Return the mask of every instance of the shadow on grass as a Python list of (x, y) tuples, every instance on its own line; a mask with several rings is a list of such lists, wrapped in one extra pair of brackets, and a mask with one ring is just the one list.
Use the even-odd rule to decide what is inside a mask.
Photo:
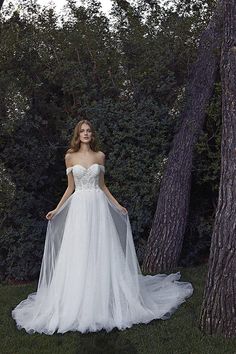
[(89, 354), (137, 354), (138, 352), (136, 348), (129, 339), (123, 337), (118, 330), (114, 330), (108, 334), (104, 331), (103, 331), (96, 335), (96, 334), (91, 337), (91, 334), (85, 334), (79, 339), (78, 344), (78, 349), (75, 354), (82, 354), (80, 353)]

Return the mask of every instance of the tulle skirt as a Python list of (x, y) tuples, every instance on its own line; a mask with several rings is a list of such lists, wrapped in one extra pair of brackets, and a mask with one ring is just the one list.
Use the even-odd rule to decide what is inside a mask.
[(115, 327), (121, 330), (128, 328), (137, 323), (147, 323), (154, 319), (168, 319), (181, 303), (193, 294), (193, 288), (191, 283), (178, 281), (181, 276), (180, 271), (173, 274), (142, 275), (138, 262), (133, 241), (132, 233), (128, 214), (122, 212), (110, 201), (102, 190), (98, 188), (93, 190), (77, 190), (70, 196), (57, 213), (48, 223), (43, 256), (37, 290), (16, 306), (12, 312), (12, 316), (15, 320), (18, 329), (24, 328), (28, 333), (44, 333), (50, 335), (56, 332), (63, 333), (68, 331), (93, 332), (105, 329), (108, 333)]

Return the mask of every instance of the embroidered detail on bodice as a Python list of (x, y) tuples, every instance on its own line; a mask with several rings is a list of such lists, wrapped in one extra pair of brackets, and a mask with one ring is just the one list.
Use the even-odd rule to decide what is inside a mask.
[(104, 174), (105, 172), (105, 167), (102, 165), (95, 163), (93, 164), (87, 168), (81, 165), (77, 164), (73, 166), (66, 169), (66, 174), (68, 175), (71, 171), (73, 174), (75, 185), (75, 191), (82, 190), (100, 190), (99, 181), (99, 175), (101, 170)]

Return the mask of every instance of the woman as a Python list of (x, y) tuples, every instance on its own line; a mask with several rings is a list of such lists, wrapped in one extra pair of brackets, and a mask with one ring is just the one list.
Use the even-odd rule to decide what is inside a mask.
[(96, 136), (93, 126), (88, 120), (82, 120), (76, 125), (70, 147), (65, 156), (66, 171), (68, 179), (68, 186), (57, 207), (46, 215), (48, 222), (44, 251), (37, 290), (16, 306), (12, 313), (19, 329), (23, 328), (29, 333), (39, 332), (51, 335), (55, 332), (62, 333), (69, 331), (92, 332), (104, 329), (108, 332), (115, 327), (121, 330), (130, 327), (136, 323), (147, 323), (154, 319), (168, 319), (181, 303), (193, 293), (193, 286), (187, 282), (179, 282), (180, 272), (168, 275), (162, 274), (144, 276), (141, 272), (138, 262), (134, 246), (128, 212), (112, 195), (104, 183), (105, 163), (105, 156), (103, 152), (97, 151)]

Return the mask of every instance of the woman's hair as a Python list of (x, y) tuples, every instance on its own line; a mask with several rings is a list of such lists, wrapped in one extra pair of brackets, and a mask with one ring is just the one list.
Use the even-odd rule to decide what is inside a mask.
[(95, 130), (92, 124), (89, 120), (85, 119), (81, 119), (75, 126), (72, 138), (70, 142), (69, 149), (66, 151), (69, 152), (69, 153), (78, 151), (80, 147), (80, 138), (79, 140), (80, 131), (82, 124), (87, 123), (85, 124), (89, 125), (92, 132), (91, 143), (90, 141), (90, 146), (93, 151), (99, 151), (97, 138)]

